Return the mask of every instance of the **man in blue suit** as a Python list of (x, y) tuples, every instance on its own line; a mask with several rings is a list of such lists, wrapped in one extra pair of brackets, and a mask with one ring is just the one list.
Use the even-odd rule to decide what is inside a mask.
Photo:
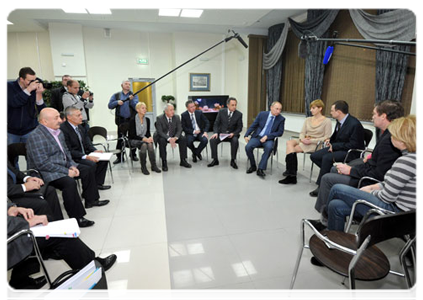
[[(193, 163), (197, 162), (197, 158), (202, 161), (201, 151), (206, 147), (208, 143), (208, 139), (209, 121), (204, 115), (201, 110), (196, 110), (194, 102), (192, 100), (188, 100), (185, 104), (187, 111), (181, 114), (181, 124), (187, 140), (187, 146), (192, 152)], [(194, 141), (201, 141), (197, 148), (194, 145)]]
[[(262, 178), (266, 177), (264, 171), (267, 167), (267, 162), (273, 148), (275, 138), (282, 136), (284, 129), (285, 118), (280, 115), (282, 107), (281, 102), (273, 102), (269, 111), (264, 111), (260, 112), (246, 132), (244, 137), (247, 144), (245, 148), (247, 156), (250, 161), (251, 165), (247, 172), (247, 174), (257, 171), (257, 175)], [(256, 164), (254, 157), (253, 150), (258, 147), (264, 147), (264, 152), (257, 170)], [(248, 135), (252, 134), (251, 140)]]

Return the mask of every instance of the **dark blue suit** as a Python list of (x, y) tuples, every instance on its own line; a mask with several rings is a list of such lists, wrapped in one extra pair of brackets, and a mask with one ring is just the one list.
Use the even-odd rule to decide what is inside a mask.
[[(200, 110), (195, 110), (194, 115), (195, 119), (200, 131), (200, 133), (194, 136), (194, 130), (189, 112), (187, 111), (181, 114), (181, 122), (182, 128), (185, 133), (185, 136), (187, 140), (187, 148), (191, 149), (192, 153), (198, 156), (207, 145), (208, 139), (202, 135), (209, 130), (209, 121)], [(195, 148), (193, 142), (196, 140), (201, 141), (197, 148)]]
[(246, 146), (246, 153), (250, 161), (252, 167), (256, 165), (254, 157), (253, 150), (258, 147), (264, 147), (264, 152), (261, 159), (259, 165), (259, 169), (266, 170), (267, 166), (267, 162), (274, 145), (274, 139), (283, 135), (284, 129), (285, 118), (279, 114), (276, 118), (274, 118), (272, 127), (270, 131), (267, 135), (267, 139), (264, 144), (259, 140), (263, 137), (259, 135), (265, 127), (270, 113), (270, 111), (261, 111), (255, 119), (253, 123), (247, 130), (244, 137), (248, 137), (252, 133), (252, 137)]

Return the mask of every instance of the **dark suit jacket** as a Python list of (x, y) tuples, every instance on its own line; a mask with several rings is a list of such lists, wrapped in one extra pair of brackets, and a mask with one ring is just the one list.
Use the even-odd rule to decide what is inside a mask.
[[(200, 134), (203, 134), (204, 132), (208, 132), (210, 124), (209, 120), (205, 117), (202, 111), (198, 110), (197, 109), (194, 113), (195, 119), (198, 126), (200, 130)], [(185, 112), (181, 114), (181, 118), (182, 128), (185, 133), (185, 135), (193, 135), (194, 129), (192, 125), (190, 114), (187, 110)]]
[(330, 142), (332, 146), (333, 151), (347, 151), (350, 149), (364, 149), (364, 129), (360, 121), (351, 115), (348, 116), (341, 128), (336, 132), (335, 130), (330, 138)]
[(78, 129), (81, 135), (82, 141), (84, 147), (85, 155), (82, 150), (80, 142), (76, 132), (70, 123), (67, 121), (61, 124), (60, 128), (64, 136), (65, 140), (67, 146), (70, 151), (72, 158), (75, 162), (80, 162), (83, 156), (88, 154), (97, 150), (92, 144), (85, 127), (81, 125), (78, 126)]
[[(138, 115), (138, 114), (131, 118), (129, 122), (128, 137), (131, 140), (142, 140), (143, 137), (138, 136), (136, 132), (136, 122), (135, 118), (139, 118)], [(145, 117), (147, 128), (146, 133), (144, 137), (148, 138), (151, 137), (150, 126), (150, 119), (147, 117)]]
[(243, 128), (242, 115), (242, 113), (237, 110), (234, 111), (232, 117), (231, 122), (232, 123), (228, 124), (228, 108), (224, 108), (219, 110), (218, 114), (215, 121), (213, 131), (218, 134), (223, 133), (233, 133), (235, 137), (236, 136), (239, 136)]
[(18, 171), (8, 160), (8, 169), (12, 171), (15, 175), (16, 177), (16, 184), (13, 180), (12, 176), (8, 173), (7, 194), (8, 198), (13, 198), (25, 196), (25, 193), (21, 185), (22, 184), (24, 183), (23, 180), (26, 176), (23, 172)]
[[(170, 138), (168, 134), (169, 129), (168, 120), (165, 114), (161, 114), (163, 115), (158, 116), (156, 120), (156, 132), (157, 136), (166, 139), (166, 140)], [(172, 117), (172, 122), (175, 129), (175, 133), (173, 137), (181, 138), (182, 128), (180, 118), (177, 114)]]
[[(248, 137), (252, 132), (252, 137), (254, 138), (258, 138), (261, 131), (262, 131), (266, 124), (270, 111), (261, 111), (257, 116), (252, 124), (247, 130), (244, 137)], [(283, 116), (279, 115), (274, 119), (273, 124), (270, 132), (267, 136), (268, 141), (269, 140), (273, 140), (275, 137), (279, 137), (283, 135), (284, 129), (285, 118)]]
[(69, 167), (78, 165), (72, 160), (71, 154), (67, 147), (63, 133), (60, 133), (59, 140), (62, 146), (64, 153), (63, 153), (55, 139), (45, 126), (40, 124), (38, 127), (33, 130), (29, 136), (26, 144), (27, 154), (27, 163), (29, 169), (36, 169), (40, 172), (45, 183), (67, 176), (68, 176)]
[(382, 181), (386, 172), (391, 168), (393, 164), (401, 155), (401, 151), (393, 146), (391, 139), (391, 135), (389, 130), (385, 130), (385, 131), (377, 143), (372, 153), (372, 157), (366, 163), (355, 166), (351, 169), (350, 176), (354, 178), (360, 179), (364, 176), (369, 176)]
[(65, 87), (63, 85), (62, 87), (51, 90), (51, 93), (50, 106), (56, 109), (60, 112), (64, 111), (63, 110), (63, 103), (62, 101), (63, 95), (66, 91)]

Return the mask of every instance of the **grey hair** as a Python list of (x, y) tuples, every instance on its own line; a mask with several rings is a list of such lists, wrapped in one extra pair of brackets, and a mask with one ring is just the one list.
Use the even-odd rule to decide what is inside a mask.
[(174, 107), (172, 104), (168, 103), (165, 105), (164, 111), (167, 111), (169, 109), (167, 108), (171, 106)]
[(73, 112), (77, 110), (80, 111), (81, 109), (76, 107), (72, 105), (72, 106), (65, 107), (67, 108), (64, 110), (64, 114), (67, 116), (71, 115)]
[(126, 79), (128, 80), (123, 80), (121, 84), (123, 85), (125, 82), (130, 82), (130, 80)]

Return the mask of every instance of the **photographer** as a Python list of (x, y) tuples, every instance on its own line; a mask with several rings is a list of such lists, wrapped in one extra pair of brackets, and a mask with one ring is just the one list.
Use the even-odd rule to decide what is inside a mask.
[(29, 67), (20, 68), (19, 77), (16, 81), (11, 81), (7, 83), (8, 115), (8, 136), (7, 138), (8, 144), (17, 143), (25, 143), (29, 134), (34, 128), (38, 126), (38, 122), (37, 117), (40, 111), (46, 106), (42, 97), (44, 89), (40, 79), (36, 78), (35, 72)]
[(80, 87), (79, 82), (75, 80), (67, 80), (67, 91), (63, 95), (63, 107), (64, 111), (67, 107), (72, 106), (81, 109), (83, 120), (82, 125), (88, 130), (89, 126), (88, 125), (88, 117), (85, 109), (90, 109), (94, 106), (93, 99), (93, 95), (90, 91), (85, 91), (80, 97), (78, 94)]

